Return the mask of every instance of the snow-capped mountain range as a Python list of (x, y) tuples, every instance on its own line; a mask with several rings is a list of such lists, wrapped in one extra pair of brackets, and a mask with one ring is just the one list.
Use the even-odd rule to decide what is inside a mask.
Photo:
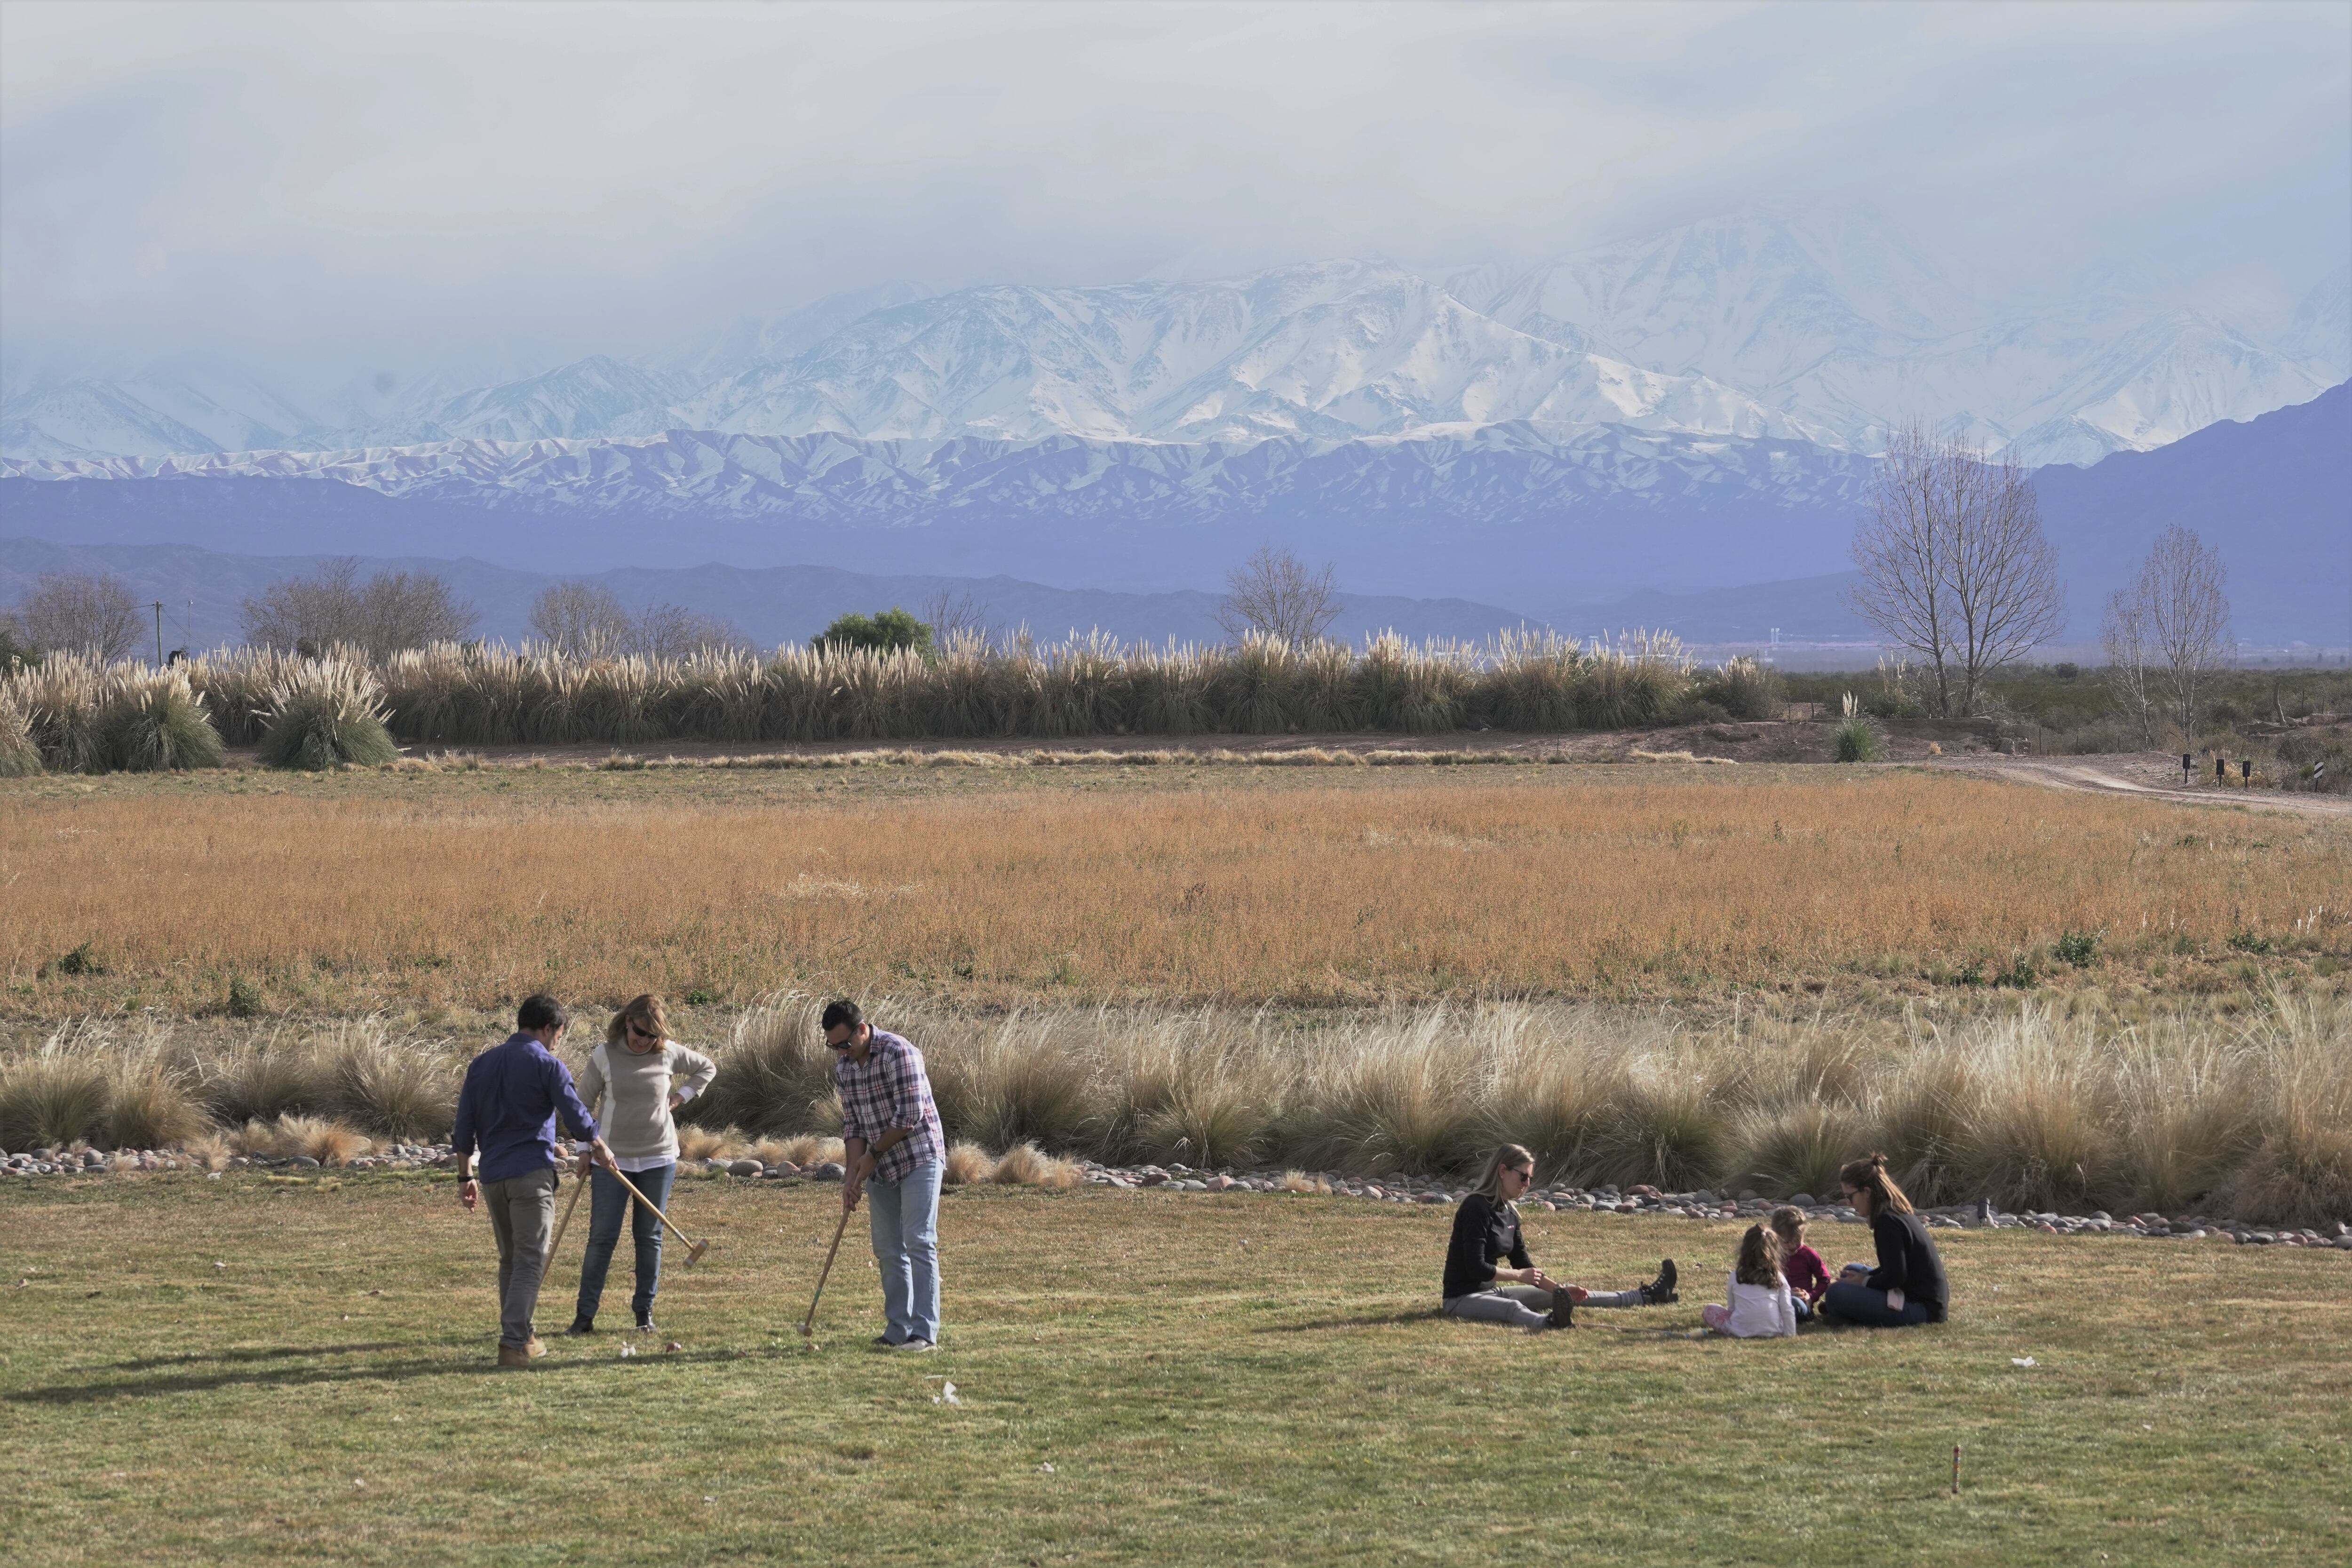
[(833, 434), (859, 443), (1157, 445), (1202, 448), (1168, 468), (1225, 471), (1241, 447), (1270, 441), (1300, 451), (1369, 440), (1459, 443), (1486, 429), (1510, 429), (1512, 441), (1589, 454), (1601, 431), (1639, 457), (1643, 440), (1799, 442), (1824, 458), (1874, 452), (1890, 422), (1922, 417), (2036, 466), (2157, 447), (2209, 425), (2305, 401), (2352, 374), (2352, 268), (2316, 289), (2293, 321), (2263, 334), (2105, 282), (2051, 300), (1997, 300), (1919, 256), (1865, 215), (1748, 216), (1708, 221), (1524, 270), (1475, 267), (1432, 279), (1384, 262), (1345, 260), (1286, 267), (1239, 280), (1054, 288), (1003, 285), (940, 293), (892, 284), (732, 327), (664, 354), (632, 361), (601, 355), (478, 384), (444, 371), (412, 379), (363, 374), (333, 394), (306, 400), (239, 372), (180, 361), (110, 380), (8, 367), (0, 405), (0, 453), (22, 472), (64, 476), (80, 460), (265, 452), (338, 454), (304, 466), (383, 472), (387, 447), (462, 480), (491, 444), (624, 442), (614, 462), (639, 468), (649, 439), (679, 431), (792, 441)]

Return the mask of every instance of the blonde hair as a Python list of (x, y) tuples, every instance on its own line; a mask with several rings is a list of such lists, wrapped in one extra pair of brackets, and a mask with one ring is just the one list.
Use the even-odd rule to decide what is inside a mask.
[(1735, 1266), (1735, 1279), (1740, 1283), (1769, 1287), (1781, 1282), (1780, 1250), (1778, 1238), (1772, 1230), (1762, 1225), (1752, 1225), (1741, 1239)]
[(608, 1026), (605, 1037), (608, 1044), (626, 1050), (625, 1032), (632, 1021), (653, 1033), (659, 1042), (666, 1042), (671, 1037), (662, 1000), (658, 995), (645, 993), (631, 1000), (615, 1014)]
[(1516, 1206), (1503, 1198), (1499, 1185), (1501, 1174), (1507, 1169), (1527, 1168), (1531, 1176), (1535, 1163), (1533, 1153), (1522, 1145), (1506, 1142), (1498, 1147), (1489, 1160), (1477, 1190), (1491, 1200), (1502, 1202), (1516, 1212)]
[(1839, 1177), (1842, 1184), (1869, 1195), (1870, 1205), (1866, 1218), (1890, 1209), (1898, 1214), (1913, 1213), (1913, 1205), (1886, 1171), (1886, 1155), (1874, 1152), (1867, 1156), (1846, 1163), (1840, 1169)]
[(1802, 1245), (1809, 1216), (1803, 1209), (1791, 1205), (1776, 1207), (1769, 1216), (1768, 1223), (1778, 1238), (1787, 1247), (1791, 1248)]

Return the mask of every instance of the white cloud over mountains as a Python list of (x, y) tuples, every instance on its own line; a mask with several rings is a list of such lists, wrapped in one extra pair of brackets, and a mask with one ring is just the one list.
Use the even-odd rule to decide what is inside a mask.
[(2352, 223), (2352, 13), (2339, 6), (1420, 6), (52, 5), (15, 3), (0, 62), (0, 347), (114, 379), (179, 350), (231, 351), (319, 392), (362, 371), (489, 386), (593, 353), (650, 357), (739, 313), (781, 311), (882, 279), (921, 279), (926, 288), (1235, 277), (1315, 257), (1382, 257), (1431, 279), (1489, 261), (1514, 277), (1548, 259), (1747, 205), (1870, 199), (1937, 256), (1970, 262), (2011, 305), (2094, 263), (2136, 265), (2149, 293), (2231, 320), (2285, 318), (2342, 261)]

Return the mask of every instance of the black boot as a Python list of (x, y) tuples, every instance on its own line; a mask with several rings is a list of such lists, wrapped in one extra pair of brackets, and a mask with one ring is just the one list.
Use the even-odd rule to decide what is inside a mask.
[(574, 1337), (592, 1335), (596, 1332), (592, 1317), (582, 1315), (575, 1315), (573, 1321), (563, 1332), (566, 1336)]
[(1572, 1328), (1573, 1303), (1567, 1289), (1556, 1289), (1549, 1317), (1549, 1328), (1556, 1330), (1563, 1330)]
[(1678, 1276), (1675, 1261), (1671, 1258), (1663, 1259), (1658, 1276), (1654, 1280), (1639, 1288), (1644, 1304), (1651, 1305), (1673, 1304), (1679, 1300), (1675, 1287)]

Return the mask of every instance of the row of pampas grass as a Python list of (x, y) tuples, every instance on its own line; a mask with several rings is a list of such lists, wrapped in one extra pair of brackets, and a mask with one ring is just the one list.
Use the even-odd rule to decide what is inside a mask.
[[(1527, 732), (1645, 726), (1681, 718), (1764, 718), (1778, 705), (1771, 674), (1744, 658), (1701, 671), (1669, 635), (1636, 635), (1611, 647), (1514, 633), (1487, 645), (1411, 644), (1391, 634), (1357, 647), (1325, 642), (1303, 648), (1256, 637), (1232, 647), (1127, 647), (1099, 635), (1051, 646), (956, 637), (941, 654), (787, 647), (768, 657), (718, 651), (685, 658), (571, 659), (541, 649), (449, 643), (394, 654), (378, 668), (345, 649), (311, 659), (259, 648), (224, 649), (170, 671), (58, 656), (0, 682), (0, 769), (29, 742), (47, 767), (65, 771), (211, 764), (222, 742), (260, 745), (267, 762), (304, 768), (384, 761), (394, 741), (438, 745), (606, 743), (628, 746), (667, 741), (782, 743), (858, 740), (1342, 731), (1424, 733), (1480, 727)], [(169, 699), (182, 749), (111, 742), (120, 713)]]
[[(2129, 1028), (2057, 1017), (2031, 1005), (1950, 1027), (1845, 1017), (1699, 1030), (1596, 1007), (1497, 1004), (1404, 1010), (1297, 1028), (1272, 1016), (1228, 1011), (1061, 1011), (984, 1016), (877, 1005), (868, 1011), (925, 1049), (940, 1112), (967, 1173), (1013, 1162), (1006, 1180), (1047, 1179), (1066, 1157), (1380, 1173), (1469, 1172), (1499, 1140), (1537, 1150), (1546, 1179), (1826, 1194), (1840, 1162), (1872, 1149), (1889, 1152), (1897, 1177), (1922, 1204), (1990, 1198), (2004, 1207), (2223, 1212), (2249, 1221), (2314, 1223), (2352, 1217), (2352, 1003), (2279, 994), (2251, 1020), (2191, 1014)], [(425, 1140), (446, 1133), (463, 1057), (455, 1045), (401, 1039), (377, 1021), (356, 1021), (306, 1040), (269, 1038), (211, 1049), (173, 1042), (168, 1026), (79, 1025), (0, 1061), (0, 1146), (88, 1140), (152, 1148), (212, 1131), (328, 1116), (383, 1136)], [(841, 1121), (812, 999), (795, 994), (739, 1015), (712, 1088), (685, 1110), (690, 1152), (717, 1152), (763, 1138), (806, 1153), (837, 1136)]]
[(0, 776), (20, 776), (43, 772), (173, 771), (221, 766), (225, 760), (224, 739), (259, 745), (263, 760), (274, 765), (315, 770), (348, 764), (373, 765), (396, 761), (398, 751), (386, 726), (381, 681), (363, 661), (342, 652), (301, 659), (248, 650), (228, 657), (240, 671), (236, 682), (218, 682), (205, 662), (160, 668), (131, 662), (107, 664), (85, 656), (60, 654), (0, 678)]

